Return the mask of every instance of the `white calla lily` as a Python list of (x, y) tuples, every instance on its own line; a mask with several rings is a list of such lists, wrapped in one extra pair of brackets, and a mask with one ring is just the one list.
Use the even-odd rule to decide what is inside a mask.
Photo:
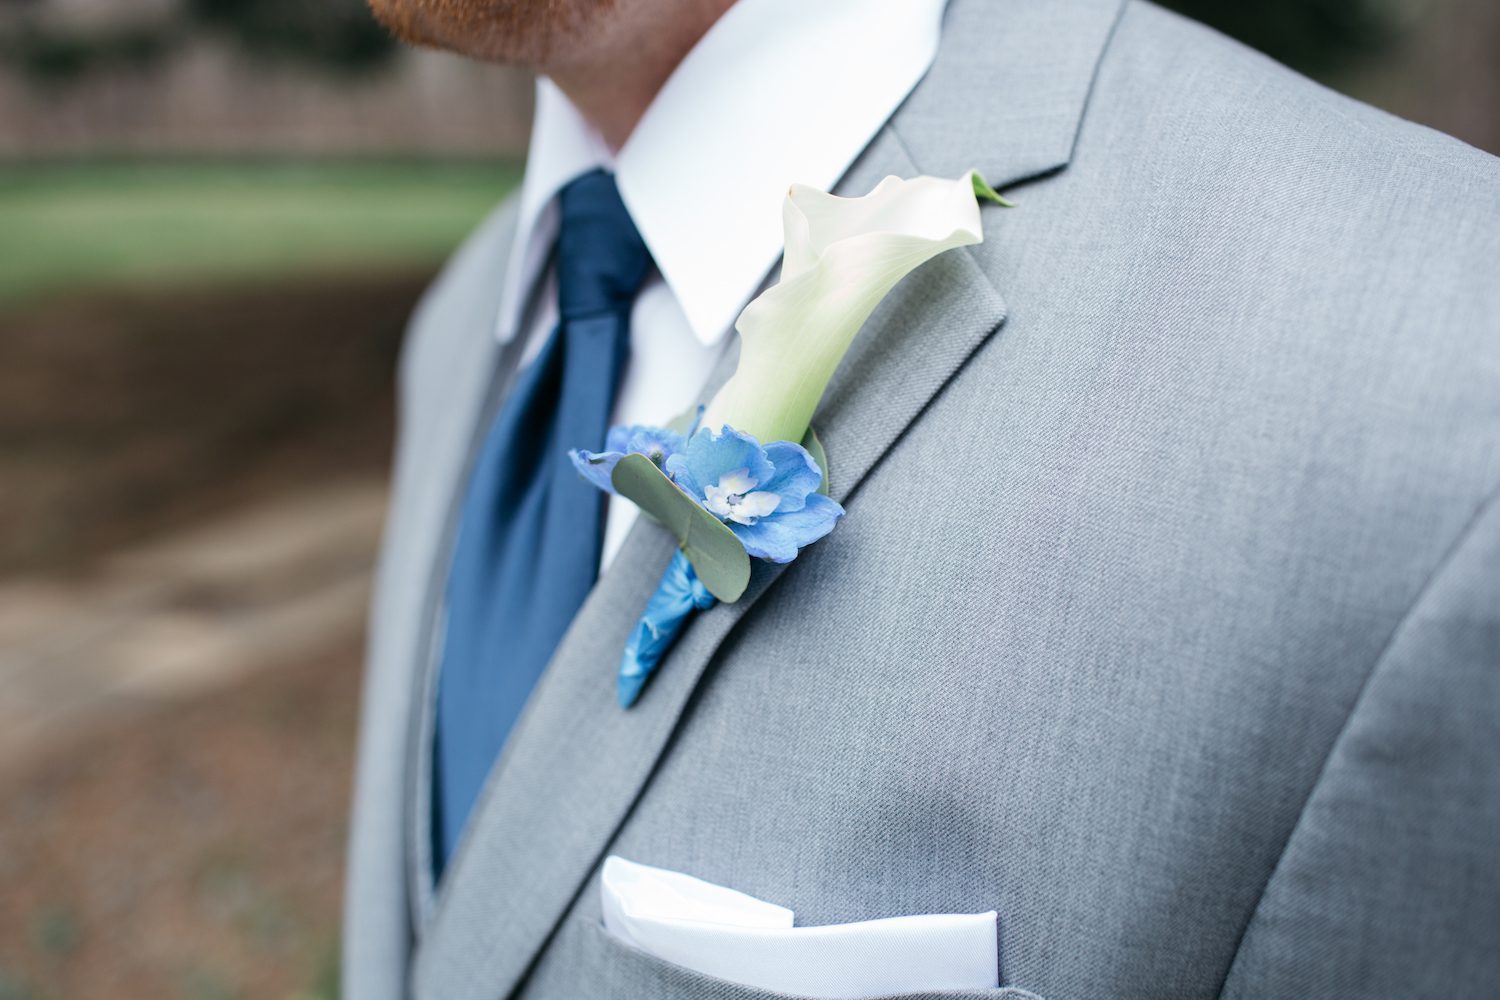
[(1000, 199), (972, 172), (958, 179), (888, 177), (864, 198), (843, 198), (800, 185), (791, 187), (784, 205), (785, 250), (780, 281), (748, 304), (735, 324), (742, 338), (738, 368), (708, 406), (702, 425), (717, 429), (727, 424), (764, 442), (802, 439), (832, 375), (871, 312), (905, 275), (943, 251), (983, 241), (978, 198)]

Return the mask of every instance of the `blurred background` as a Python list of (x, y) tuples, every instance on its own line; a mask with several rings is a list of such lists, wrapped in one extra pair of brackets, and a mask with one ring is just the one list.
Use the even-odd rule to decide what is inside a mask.
[[(445, 254), (520, 179), (532, 89), (525, 75), (395, 46), (353, 0), (0, 0), (0, 1000), (107, 997), (328, 999), (337, 995), (338, 914), (365, 604), (381, 517), (392, 426), (391, 370), (406, 314)], [(1500, 153), (1500, 4), (1493, 0), (1176, 0), (1171, 4), (1352, 95)]]

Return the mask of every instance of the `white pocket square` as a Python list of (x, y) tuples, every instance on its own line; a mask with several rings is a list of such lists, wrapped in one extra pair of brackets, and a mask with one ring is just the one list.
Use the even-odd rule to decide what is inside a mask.
[(609, 934), (658, 958), (708, 976), (757, 988), (822, 998), (870, 998), (894, 993), (995, 988), (998, 984), (996, 911), (977, 914), (911, 915), (837, 925), (794, 927), (794, 911), (696, 878), (610, 856), (604, 863), (601, 879), (602, 919)]

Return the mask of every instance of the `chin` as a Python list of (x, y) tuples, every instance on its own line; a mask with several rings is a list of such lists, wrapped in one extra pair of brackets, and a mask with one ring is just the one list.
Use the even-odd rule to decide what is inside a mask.
[(476, 59), (540, 70), (555, 58), (565, 57), (570, 50), (587, 45), (591, 38), (605, 29), (618, 0), (367, 0), (376, 18), (399, 39), (413, 44), (449, 50)]

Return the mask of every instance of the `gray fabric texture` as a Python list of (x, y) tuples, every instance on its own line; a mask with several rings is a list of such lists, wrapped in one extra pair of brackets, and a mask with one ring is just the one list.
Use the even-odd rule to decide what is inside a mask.
[(1344, 99), (1199, 26), (1135, 0), (952, 0), (936, 65), (839, 186), (860, 194), (885, 175), (983, 173), (1021, 207), (985, 209), (986, 243), (941, 257), (900, 284), (863, 331), (814, 420), (829, 453), (831, 491), (849, 510), (838, 529), (785, 568), (759, 567), (744, 599), (699, 616), (633, 710), (614, 705), (612, 676), (622, 644), (672, 551), (669, 537), (642, 522), (582, 609), (513, 733), (431, 906), (421, 906), (419, 777), (430, 642), (454, 503), (475, 436), (507, 373), (489, 332), (513, 221), (504, 209), (463, 249), (416, 314), (403, 367), (396, 491), (373, 617), (350, 860), (344, 987), (352, 998), (775, 997), (695, 976), (610, 941), (598, 930), (597, 868), (606, 852), (689, 873), (793, 908), (806, 925), (924, 912), (999, 911), (1002, 983), (1046, 998), (1483, 996), (1500, 976), (1500, 468), (1500, 165), (1460, 143)]

